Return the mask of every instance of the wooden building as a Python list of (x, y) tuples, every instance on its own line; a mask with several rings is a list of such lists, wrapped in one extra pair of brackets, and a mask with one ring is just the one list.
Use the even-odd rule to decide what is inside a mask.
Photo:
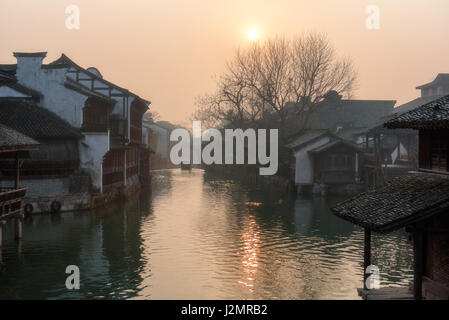
[(449, 95), (428, 103), (411, 111), (404, 113), (385, 123), (386, 128), (393, 129), (413, 129), (419, 131), (419, 167), (418, 171), (405, 176), (395, 178), (387, 182), (383, 187), (363, 193), (337, 205), (333, 210), (337, 216), (350, 221), (364, 228), (365, 234), (364, 271), (371, 263), (370, 259), (371, 243), (371, 231), (387, 233), (404, 227), (412, 235), (414, 246), (414, 268), (413, 295), (415, 299), (449, 299), (449, 164), (448, 159), (449, 153)]
[[(383, 122), (372, 126), (360, 132), (364, 137), (364, 143), (361, 144), (363, 152), (364, 163), (363, 166), (363, 178), (366, 189), (373, 189), (382, 185), (387, 181), (392, 178), (406, 174), (410, 171), (416, 170), (418, 165), (418, 134), (416, 130), (408, 129), (401, 129), (393, 130), (384, 127)], [(392, 118), (393, 116), (387, 118)]]
[(396, 100), (353, 100), (343, 99), (336, 91), (330, 91), (314, 109), (304, 126), (298, 133), (290, 137), (290, 142), (285, 146), (291, 150), (290, 165), (290, 184), (296, 187), (299, 193), (309, 189), (315, 192), (327, 193), (327, 192), (347, 195), (356, 193), (362, 190), (364, 186), (360, 184), (364, 177), (361, 171), (363, 158), (361, 145), (364, 135), (363, 130), (377, 123), (384, 117), (392, 114)]
[[(0, 188), (0, 248), (2, 245), (2, 233), (3, 225), (7, 219), (16, 219), (16, 237), (21, 239), (22, 233), (22, 228), (21, 224), (22, 216), (22, 200), (26, 193), (26, 188), (20, 187), (20, 160), (29, 156), (29, 152), (38, 148), (39, 144), (38, 142), (14, 130), (3, 125), (0, 125), (0, 159), (13, 159), (14, 163), (14, 186), (7, 188)], [(0, 179), (2, 178), (0, 174)]]
[(364, 179), (367, 189), (372, 189), (383, 185), (386, 180), (405, 174), (410, 171), (417, 170), (418, 166), (418, 131), (410, 128), (392, 129), (387, 128), (382, 124), (404, 113), (408, 112), (437, 99), (449, 94), (449, 74), (445, 74), (439, 73), (433, 81), (416, 87), (421, 93), (420, 97), (414, 99), (394, 108), (393, 113), (384, 117), (378, 122), (358, 132), (358, 134), (364, 136), (363, 150), (364, 164)]
[[(149, 169), (150, 150), (142, 141), (142, 118), (151, 103), (130, 91), (106, 80), (96, 68), (92, 67), (86, 69), (78, 65), (64, 54), (56, 60), (47, 64), (42, 63), (46, 56), (46, 52), (22, 53), (15, 52), (16, 64), (0, 65), (0, 122), (34, 138), (43, 144), (41, 149), (31, 154), (31, 158), (26, 161), (23, 168), (29, 187), (30, 204), (36, 212), (48, 211), (49, 205), (42, 205), (43, 202), (51, 203), (55, 201), (61, 204), (63, 212), (108, 202), (117, 196), (131, 194), (141, 185), (149, 183)], [(2, 169), (7, 176), (11, 168), (6, 162)]]
[(295, 185), (299, 194), (311, 192), (324, 194), (331, 193), (341, 193), (345, 194), (352, 193), (349, 189), (356, 187), (360, 180), (360, 156), (361, 152), (355, 144), (339, 137), (331, 133), (327, 130), (305, 130), (299, 134), (299, 136), (286, 146), (291, 150), (290, 165), (292, 175), (291, 178)]

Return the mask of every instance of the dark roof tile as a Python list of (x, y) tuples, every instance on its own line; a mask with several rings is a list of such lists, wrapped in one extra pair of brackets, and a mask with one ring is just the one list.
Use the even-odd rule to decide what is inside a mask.
[(395, 230), (436, 213), (449, 209), (449, 178), (445, 178), (440, 175), (420, 174), (414, 174), (395, 178), (386, 183), (386, 185), (373, 191), (364, 192), (338, 204), (332, 210), (336, 215), (355, 224), (380, 232), (385, 233)]
[(393, 129), (398, 128), (426, 129), (449, 128), (449, 94), (440, 98), (434, 100), (408, 112), (404, 113), (385, 123), (385, 127)]
[(19, 150), (29, 149), (33, 149), (37, 147), (39, 143), (33, 139), (10, 128), (1, 124), (0, 125), (0, 152), (21, 149)]
[(48, 110), (39, 106), (33, 101), (22, 99), (0, 99), (0, 123), (10, 127), (15, 130), (38, 140), (43, 138), (58, 139), (66, 138), (75, 139), (79, 139), (83, 137), (79, 130), (73, 127), (67, 122)]

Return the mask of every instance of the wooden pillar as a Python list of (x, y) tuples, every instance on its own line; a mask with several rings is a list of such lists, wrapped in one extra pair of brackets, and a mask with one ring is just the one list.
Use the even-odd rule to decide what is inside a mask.
[(20, 171), (19, 162), (19, 158), (18, 153), (16, 153), (15, 162), (15, 189), (19, 189), (19, 179)]
[(22, 219), (20, 218), (16, 218), (15, 221), (15, 239), (22, 239)]
[(127, 185), (126, 181), (127, 183), (127, 151), (128, 150), (124, 149), (123, 154), (124, 163), (123, 164), (123, 186), (125, 186)]
[(423, 255), (423, 234), (421, 229), (415, 228), (413, 236), (414, 244), (414, 297), (417, 301), (422, 299), (422, 286), (423, 264), (424, 260)]
[(369, 275), (369, 274), (366, 273), (367, 268), (371, 265), (371, 230), (367, 228), (365, 228), (364, 233), (364, 266), (363, 275), (364, 273), (363, 282), (363, 287), (364, 289), (368, 289), (366, 285), (366, 281)]
[(3, 237), (2, 233), (3, 229), (3, 221), (0, 221), (0, 249), (2, 246), (2, 241)]

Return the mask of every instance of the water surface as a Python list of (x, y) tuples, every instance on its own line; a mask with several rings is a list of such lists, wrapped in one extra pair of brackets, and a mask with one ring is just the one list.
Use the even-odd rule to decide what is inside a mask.
[[(151, 191), (144, 191), (132, 201), (110, 209), (88, 212), (66, 213), (59, 216), (45, 215), (35, 216), (24, 224), (24, 238), (20, 243), (14, 242), (11, 223), (6, 226), (0, 273), (0, 298), (54, 299), (69, 298), (208, 299), (358, 299), (356, 289), (362, 285), (363, 246), (363, 230), (334, 216), (328, 208), (343, 198), (330, 198), (314, 197), (298, 200), (289, 199), (282, 191), (272, 187), (256, 187), (208, 175), (201, 171), (162, 170), (153, 172), (153, 186)], [(403, 231), (385, 236), (373, 235), (373, 262), (381, 269), (381, 286), (396, 285), (407, 285), (412, 275), (412, 245)], [(76, 291), (67, 290), (65, 284), (67, 265), (79, 265), (81, 276), (81, 289)]]

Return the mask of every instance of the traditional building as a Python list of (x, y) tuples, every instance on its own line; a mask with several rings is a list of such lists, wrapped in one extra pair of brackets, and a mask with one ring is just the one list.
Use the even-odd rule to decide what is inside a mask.
[(445, 95), (449, 94), (449, 74), (445, 73), (441, 73), (437, 75), (437, 76), (432, 82), (418, 86), (416, 89), (421, 90), (421, 97), (434, 97), (440, 95)]
[(397, 176), (405, 174), (409, 171), (418, 169), (418, 134), (417, 130), (407, 128), (394, 130), (384, 127), (385, 122), (399, 115), (414, 109), (448, 94), (449, 94), (449, 74), (445, 74), (439, 73), (433, 82), (416, 87), (421, 91), (421, 96), (399, 106), (394, 108), (393, 114), (382, 118), (382, 120), (373, 125), (362, 130), (357, 134), (365, 135), (365, 142), (363, 150), (364, 164), (363, 170), (365, 183), (368, 188), (374, 188), (383, 185), (385, 181)]
[(171, 144), (170, 139), (170, 135), (171, 131), (167, 128), (152, 121), (144, 120), (143, 126), (147, 130), (149, 145), (152, 151), (151, 158), (151, 169), (164, 169), (173, 167), (170, 160), (170, 148)]
[[(337, 205), (333, 210), (337, 216), (357, 224), (365, 229), (365, 238), (364, 271), (371, 263), (370, 253), (371, 249), (371, 231), (387, 233), (404, 227), (413, 236), (414, 250), (414, 269), (413, 294), (415, 299), (449, 299), (449, 135), (449, 95), (433, 101), (413, 110), (400, 115), (389, 121), (384, 125), (390, 129), (413, 129), (419, 131), (419, 167), (418, 171), (405, 176), (395, 178), (387, 182), (383, 187), (363, 193)], [(368, 290), (363, 290), (362, 295), (369, 299), (371, 295)], [(383, 297), (377, 293), (376, 297)]]
[[(10, 110), (3, 113), (12, 123), (16, 123), (17, 129), (26, 134), (30, 128), (20, 128), (22, 121), (13, 115), (17, 106), (22, 109), (47, 110), (44, 116), (50, 117), (54, 120), (59, 119), (59, 127), (64, 127), (73, 134), (70, 139), (57, 132), (52, 142), (45, 141), (43, 150), (61, 160), (68, 161), (63, 167), (78, 173), (77, 177), (88, 174), (90, 180), (89, 185), (90, 193), (112, 197), (119, 192), (127, 190), (148, 179), (149, 174), (142, 163), (149, 159), (149, 150), (142, 143), (142, 116), (148, 109), (150, 102), (127, 90), (104, 79), (96, 68), (82, 68), (63, 54), (59, 59), (48, 64), (42, 64), (46, 52), (37, 53), (14, 53), (18, 64), (0, 65), (3, 76), (11, 78), (0, 83), (0, 100), (3, 100), (2, 106)], [(59, 147), (55, 149), (56, 136), (65, 141), (66, 152)], [(70, 180), (69, 184), (79, 185), (79, 181)], [(48, 137), (34, 135), (37, 140)], [(56, 170), (61, 163), (50, 167)], [(41, 125), (34, 124), (33, 131)], [(77, 138), (76, 143), (70, 142)], [(38, 156), (30, 161), (36, 161)], [(86, 206), (85, 200), (81, 205)], [(42, 119), (38, 123), (43, 124)]]
[(395, 101), (385, 100), (344, 100), (335, 92), (330, 92), (311, 114), (305, 128), (290, 138), (290, 143), (285, 146), (291, 150), (290, 170), (291, 174), (290, 178), (299, 193), (309, 190), (315, 193), (327, 193), (350, 194), (357, 193), (363, 186), (359, 183), (363, 177), (361, 170), (362, 166), (361, 147), (365, 140), (365, 136), (360, 132), (393, 112)]
[[(298, 193), (308, 192), (326, 194), (330, 191), (332, 193), (351, 193), (349, 188), (354, 187), (359, 181), (359, 167), (360, 169), (359, 157), (360, 151), (354, 143), (343, 139), (331, 133), (327, 130), (306, 130), (300, 133), (298, 137), (286, 146), (291, 149), (291, 178), (295, 183)], [(342, 185), (346, 186), (339, 190), (337, 188)]]

